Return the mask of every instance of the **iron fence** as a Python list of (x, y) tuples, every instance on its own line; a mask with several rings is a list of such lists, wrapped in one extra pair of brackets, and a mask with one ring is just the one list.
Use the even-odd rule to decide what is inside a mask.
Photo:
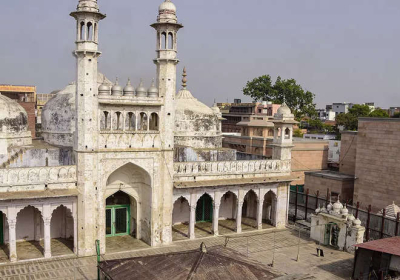
[[(400, 236), (400, 213), (397, 214), (397, 218), (393, 218), (386, 216), (386, 212), (384, 209), (382, 215), (373, 213), (371, 205), (365, 208), (361, 207), (359, 201), (353, 205), (348, 202), (341, 202), (345, 204), (350, 214), (353, 214), (357, 218), (361, 220), (361, 223), (366, 229), (364, 237), (364, 241), (369, 241), (396, 236)], [(326, 196), (322, 196), (318, 191), (315, 195), (310, 194), (308, 189), (301, 191), (301, 186), (297, 185), (291, 187), (289, 202), (289, 219), (295, 222), (299, 220), (304, 220), (307, 222), (311, 222), (311, 214), (313, 214), (318, 207), (327, 207), (331, 200), (329, 188), (327, 191)]]

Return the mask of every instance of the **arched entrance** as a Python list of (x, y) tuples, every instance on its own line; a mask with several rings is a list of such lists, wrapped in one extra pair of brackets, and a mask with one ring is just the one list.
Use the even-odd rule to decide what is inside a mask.
[(196, 223), (195, 228), (197, 228), (198, 232), (195, 236), (202, 237), (207, 236), (212, 233), (213, 208), (213, 201), (211, 197), (211, 196), (206, 193), (199, 198), (196, 205), (196, 214), (195, 212), (196, 218)]
[(276, 194), (271, 191), (267, 192), (264, 197), (263, 207), (263, 211), (262, 215), (263, 221), (267, 224), (274, 226), (275, 224), (275, 219), (276, 209), (275, 211), (276, 205)]
[[(243, 202), (242, 215), (242, 224), (246, 226), (246, 228), (257, 228), (257, 224), (256, 220), (257, 214), (257, 196), (253, 190), (250, 190), (246, 195)], [(245, 230), (245, 228), (242, 229)]]
[[(128, 235), (131, 233), (131, 201), (130, 196), (121, 191), (117, 192), (106, 199), (106, 236), (117, 236)], [(132, 217), (132, 219), (136, 224), (136, 217)]]
[(189, 203), (187, 199), (183, 197), (179, 197), (174, 203), (173, 208), (172, 220), (173, 228), (172, 226), (173, 236), (173, 241), (179, 241), (177, 240), (187, 239), (189, 236), (189, 232), (190, 212), (190, 208)]
[(8, 261), (9, 257), (9, 251), (6, 244), (6, 236), (5, 234), (7, 226), (7, 220), (6, 215), (2, 212), (0, 210), (0, 262), (4, 262)]
[(72, 254), (74, 253), (74, 220), (71, 210), (66, 207), (62, 205), (53, 211), (51, 220), (50, 229), (50, 233), (52, 246), (51, 247), (52, 252), (52, 256), (58, 256)]
[[(143, 245), (135, 239), (142, 240), (150, 246), (152, 242), (151, 225), (151, 221), (152, 211), (151, 213), (152, 197), (151, 180), (149, 174), (144, 170), (135, 164), (129, 163), (112, 172), (108, 179), (105, 196), (105, 232), (107, 247), (107, 252), (114, 252), (123, 250), (130, 246), (136, 248)], [(111, 245), (115, 245), (112, 250)], [(117, 237), (121, 237), (119, 241)]]
[(219, 233), (230, 233), (235, 231), (236, 230), (236, 226), (237, 204), (237, 196), (233, 192), (229, 191), (223, 195), (221, 199), (220, 209), (219, 210)]
[(28, 206), (23, 209), (17, 214), (16, 225), (16, 232), (17, 250), (18, 260), (23, 260), (40, 258), (44, 258), (44, 224), (41, 212), (36, 208), (32, 206)]

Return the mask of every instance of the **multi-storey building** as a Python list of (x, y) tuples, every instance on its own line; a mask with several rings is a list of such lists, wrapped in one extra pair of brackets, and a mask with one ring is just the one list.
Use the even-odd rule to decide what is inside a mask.
[(210, 225), (210, 234), (218, 235), (225, 220), (234, 221), (234, 232), (242, 232), (242, 219), (253, 223), (254, 230), (261, 229), (266, 224), (279, 228), (284, 227), (287, 221), (289, 185), (291, 180), (291, 154), (294, 117), (287, 106), (280, 107), (274, 116), (272, 160), (237, 160), (235, 150), (222, 148), (221, 113), (217, 107), (210, 108), (197, 100), (187, 88), (186, 70), (184, 74), (182, 89), (176, 92), (176, 78), (178, 31), (183, 27), (177, 20), (176, 7), (170, 0), (166, 0), (160, 5), (156, 22), (151, 25), (155, 31), (156, 46), (155, 71), (156, 80), (146, 89), (143, 82), (135, 89), (129, 80), (124, 88), (116, 80), (113, 84), (97, 70), (101, 55), (99, 37), (101, 30), (100, 21), (106, 17), (100, 10), (96, 0), (79, 0), (77, 9), (70, 14), (75, 20), (76, 33), (74, 54), (76, 61), (76, 82), (69, 85), (45, 104), (42, 113), (42, 133), (44, 141), (31, 140), (28, 130), (26, 111), (14, 101), (4, 96), (0, 96), (1, 107), (8, 108), (0, 117), (3, 128), (0, 137), (0, 159), (3, 166), (0, 170), (0, 216), (1, 242), (8, 245), (8, 255), (12, 262), (19, 260), (20, 242), (29, 241), (43, 247), (44, 258), (52, 257), (52, 239), (63, 239), (78, 257), (96, 254), (95, 241), (99, 239), (101, 253), (107, 252), (108, 241), (121, 236), (132, 237), (153, 246), (168, 244), (174, 241), (174, 232), (183, 230), (188, 238), (196, 238), (196, 224)]

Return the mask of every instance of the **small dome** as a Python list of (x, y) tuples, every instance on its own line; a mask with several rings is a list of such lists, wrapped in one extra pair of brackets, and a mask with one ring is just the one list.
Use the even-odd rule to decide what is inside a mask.
[(289, 107), (287, 106), (285, 102), (284, 102), (281, 107), (277, 110), (277, 115), (286, 116), (287, 116), (291, 115), (291, 111)]
[(326, 208), (329, 213), (331, 211), (333, 207), (332, 203), (330, 203), (326, 206), (328, 207)]
[(132, 87), (131, 82), (129, 78), (127, 84), (125, 87), (123, 91), (124, 92), (124, 96), (134, 96), (135, 92), (135, 90), (133, 86)]
[(360, 227), (361, 225), (361, 220), (358, 218), (353, 221), (353, 226), (356, 227)]
[(340, 203), (339, 198), (333, 205), (333, 211), (338, 214), (340, 214), (341, 210), (343, 209), (343, 205)]
[(347, 216), (349, 212), (346, 206), (344, 208), (340, 210), (340, 212), (343, 216)]
[(349, 214), (351, 215), (348, 215), (347, 219), (349, 222), (353, 222), (355, 219), (354, 215), (353, 214)]
[(143, 80), (141, 78), (141, 81), (137, 89), (136, 88), (136, 93), (137, 97), (147, 97), (147, 91), (143, 84)]
[(176, 6), (169, 0), (165, 0), (159, 7), (159, 13), (176, 13)]
[(14, 100), (11, 99), (5, 96), (0, 94), (0, 132), (7, 133), (17, 133), (28, 130), (28, 117), (26, 112), (24, 108)]
[(159, 93), (158, 89), (155, 85), (155, 83), (154, 78), (152, 82), (152, 83), (149, 89), (148, 90), (148, 97), (154, 97), (152, 98), (156, 97), (155, 98), (159, 97)]
[(123, 89), (122, 88), (119, 84), (118, 79), (119, 78), (117, 78), (115, 83), (111, 90), (111, 94), (114, 96), (121, 96), (122, 94)]
[(104, 77), (103, 83), (99, 86), (98, 91), (98, 95), (101, 96), (105, 96), (110, 95), (110, 88), (106, 82), (105, 78)]

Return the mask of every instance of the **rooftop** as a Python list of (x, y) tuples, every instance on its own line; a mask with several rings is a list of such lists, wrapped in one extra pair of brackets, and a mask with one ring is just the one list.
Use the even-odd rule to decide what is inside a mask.
[(369, 242), (356, 245), (355, 246), (355, 247), (362, 248), (368, 250), (380, 252), (398, 256), (400, 256), (400, 236), (395, 237), (376, 240)]
[(317, 177), (328, 178), (328, 179), (344, 181), (347, 180), (355, 180), (356, 178), (357, 177), (353, 176), (338, 172), (334, 171), (327, 170), (323, 171), (307, 172), (304, 173), (307, 175), (309, 175)]

